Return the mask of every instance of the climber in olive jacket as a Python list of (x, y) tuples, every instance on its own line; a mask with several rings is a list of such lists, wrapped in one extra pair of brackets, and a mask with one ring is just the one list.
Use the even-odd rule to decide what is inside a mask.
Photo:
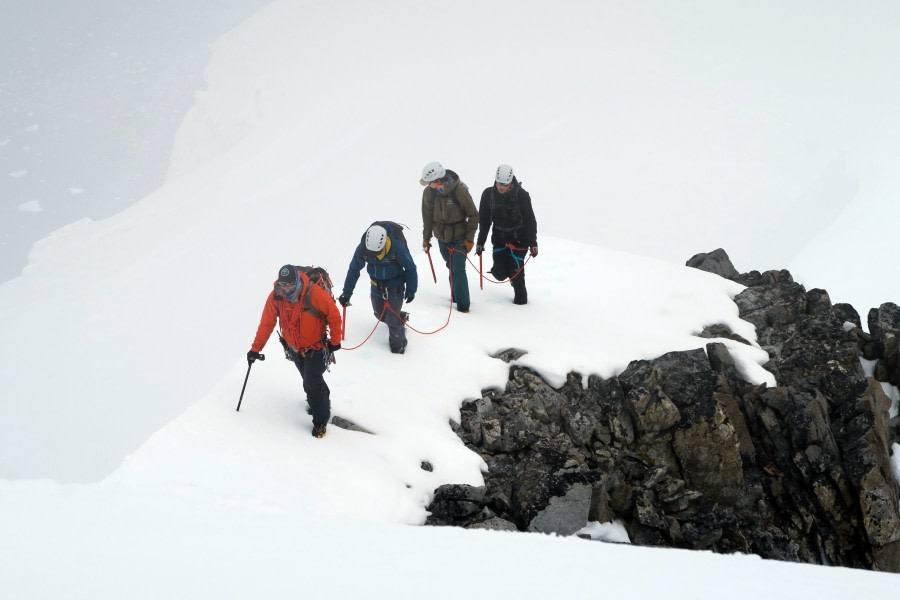
[(423, 247), (427, 252), (430, 248), (432, 235), (437, 238), (440, 252), (451, 274), (452, 296), (459, 312), (468, 312), (470, 304), (468, 285), (465, 268), (466, 254), (472, 250), (479, 221), (478, 212), (467, 186), (462, 182), (454, 171), (445, 169), (439, 162), (432, 162), (425, 166), (420, 183), (425, 186), (422, 199), (423, 235)]

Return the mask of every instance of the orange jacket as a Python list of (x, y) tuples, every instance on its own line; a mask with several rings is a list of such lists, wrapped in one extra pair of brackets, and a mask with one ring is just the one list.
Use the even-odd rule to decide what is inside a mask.
[[(268, 340), (276, 324), (276, 319), (280, 324), (284, 338), (292, 348), (298, 351), (322, 348), (326, 332), (326, 320), (331, 344), (336, 345), (341, 342), (342, 320), (334, 300), (321, 286), (310, 283), (306, 275), (302, 271), (299, 275), (303, 286), (300, 299), (295, 303), (290, 303), (272, 290), (266, 301), (256, 335), (251, 347), (253, 352), (260, 352)], [(325, 321), (303, 310), (303, 295), (310, 294), (311, 305), (325, 316)]]

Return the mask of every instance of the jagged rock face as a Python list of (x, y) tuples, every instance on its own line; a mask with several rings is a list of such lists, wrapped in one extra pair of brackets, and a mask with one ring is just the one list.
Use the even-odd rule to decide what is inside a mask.
[(742, 380), (724, 344), (710, 342), (705, 349), (670, 353), (651, 361), (634, 361), (619, 376), (605, 380), (572, 373), (561, 389), (554, 389), (528, 369), (512, 366), (506, 388), (464, 405), (455, 432), (488, 463), (484, 487), (441, 486), (430, 508), (429, 524), (572, 534), (589, 521), (622, 520), (633, 543), (756, 554), (769, 558), (900, 572), (900, 500), (890, 467), (889, 401), (878, 384), (863, 375), (857, 353), (867, 344), (882, 355), (886, 373), (896, 373), (896, 336), (900, 328), (900, 312), (891, 304), (870, 315), (871, 337), (843, 327), (860, 319), (848, 305), (833, 307), (824, 290), (806, 291), (784, 271), (738, 276), (754, 284), (736, 298), (742, 317), (755, 323), (779, 387), (753, 386)]
[(779, 282), (762, 286), (748, 288), (734, 298), (743, 318), (756, 326), (760, 346), (768, 352), (771, 360), (766, 366), (776, 377), (779, 382), (789, 382), (792, 386), (805, 390), (821, 390), (829, 399), (838, 404), (858, 397), (868, 385), (859, 360), (859, 351), (856, 334), (844, 329), (842, 322), (837, 316), (825, 291), (817, 289), (806, 292), (802, 286), (793, 282)]
[(874, 377), (879, 381), (888, 382), (895, 386), (900, 386), (900, 342), (900, 307), (892, 303), (886, 303), (875, 309), (871, 309), (868, 315), (869, 332), (870, 336), (867, 358), (877, 360)]

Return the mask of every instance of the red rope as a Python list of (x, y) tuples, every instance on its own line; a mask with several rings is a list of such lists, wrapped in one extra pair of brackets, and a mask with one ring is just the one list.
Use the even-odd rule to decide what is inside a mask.
[(403, 319), (402, 315), (398, 314), (390, 305), (386, 303), (387, 308), (393, 313), (400, 318), (406, 327), (417, 333), (424, 335), (431, 335), (439, 332), (444, 329), (449, 325), (452, 313), (452, 301), (446, 322), (441, 326), (434, 330), (429, 332), (419, 330), (410, 325), (408, 321)]
[[(419, 330), (409, 324), (409, 321), (404, 319), (402, 315), (398, 313), (390, 306), (389, 302), (385, 298), (382, 311), (374, 327), (367, 337), (360, 343), (361, 344), (343, 349), (348, 350), (354, 350), (359, 348), (367, 342), (372, 337), (378, 326), (383, 321), (385, 313), (389, 311), (397, 316), (406, 327), (417, 333), (425, 335), (432, 335), (446, 328), (450, 323), (452, 312), (452, 301), (450, 304), (450, 308), (446, 322), (442, 325), (433, 331), (428, 332)], [(452, 272), (451, 274), (451, 289), (452, 287)]]
[[(466, 254), (466, 260), (475, 268), (480, 272), (482, 278), (491, 283), (498, 284), (502, 284), (512, 280), (521, 275), (526, 265), (533, 257), (529, 254), (528, 254), (521, 267), (518, 269), (506, 280), (501, 281), (495, 280), (488, 276), (483, 274), (469, 257)], [(507, 244), (505, 247), (511, 251), (515, 250), (528, 251), (528, 248), (520, 248), (516, 247), (511, 244)], [(450, 248), (451, 252), (461, 252), (461, 251)]]
[(389, 305), (386, 302), (381, 314), (378, 319), (378, 320), (373, 328), (366, 338), (359, 344), (355, 346), (349, 347), (345, 347), (342, 349), (350, 351), (357, 349), (363, 345), (371, 338), (378, 326), (381, 322), (385, 312)]
[[(421, 331), (410, 325), (408, 320), (405, 320), (402, 315), (393, 309), (386, 298), (384, 301), (382, 311), (375, 325), (366, 338), (360, 344), (350, 347), (342, 348), (349, 351), (356, 350), (368, 342), (377, 329), (378, 325), (383, 321), (385, 313), (389, 311), (398, 317), (404, 324), (408, 328), (417, 333), (424, 335), (432, 335), (437, 333), (449, 326), (453, 310), (452, 293), (452, 263), (453, 253), (462, 253), (467, 261), (480, 273), (483, 278), (492, 283), (501, 284), (512, 280), (521, 274), (525, 266), (532, 256), (528, 255), (522, 266), (511, 275), (507, 281), (498, 281), (486, 276), (481, 273), (481, 269), (477, 268), (469, 257), (467, 253), (449, 246), (450, 260), (450, 272), (449, 283), (451, 294), (451, 301), (449, 307), (448, 316), (445, 323), (433, 331)], [(518, 248), (510, 244), (506, 244), (510, 251), (517, 250), (527, 251), (529, 248)], [(346, 316), (346, 306), (344, 313)]]

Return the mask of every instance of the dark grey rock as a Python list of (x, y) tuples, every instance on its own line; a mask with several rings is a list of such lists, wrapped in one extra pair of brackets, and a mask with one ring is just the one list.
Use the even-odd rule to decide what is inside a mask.
[(554, 533), (565, 536), (573, 534), (584, 527), (588, 521), (588, 516), (591, 504), (592, 488), (588, 485), (577, 483), (569, 487), (564, 496), (551, 497), (547, 506), (532, 519), (528, 527), (528, 531), (547, 533)]
[(469, 525), (467, 529), (484, 529), (500, 531), (518, 531), (517, 527), (512, 523), (498, 517), (494, 517), (487, 520)]
[(900, 307), (893, 303), (884, 303), (879, 308), (870, 310), (868, 316), (869, 331), (871, 338), (871, 342), (865, 349), (866, 358), (877, 360), (875, 378), (879, 381), (887, 382), (895, 386), (900, 385)]
[(668, 398), (663, 390), (658, 387), (651, 392), (640, 387), (631, 390), (626, 397), (626, 407), (631, 417), (638, 435), (649, 433), (655, 433), (674, 428), (681, 420), (681, 415), (676, 405)]
[(862, 327), (859, 313), (854, 309), (852, 305), (844, 303), (839, 303), (834, 305), (834, 312), (839, 321), (843, 323), (848, 322), (853, 323), (860, 331)]
[(497, 353), (498, 354), (490, 355), (494, 358), (497, 358), (504, 361), (504, 362), (509, 363), (519, 359), (527, 353), (527, 351), (519, 349), (513, 348), (508, 349)]
[(734, 300), (740, 311), (741, 318), (752, 323), (756, 327), (758, 332), (767, 328), (778, 327), (794, 323), (807, 311), (807, 299), (805, 291), (802, 285), (792, 282), (776, 283), (765, 286), (749, 287), (736, 296)]
[(338, 416), (333, 416), (330, 423), (337, 427), (353, 431), (374, 435), (374, 433), (364, 428), (345, 418)]
[(712, 273), (728, 279), (735, 279), (740, 275), (723, 249), (720, 248), (708, 253), (701, 253), (694, 256), (686, 262), (686, 266)]
[(748, 287), (756, 287), (779, 283), (791, 283), (794, 281), (792, 276), (788, 270), (770, 270), (763, 273), (756, 271), (752, 271), (742, 274), (736, 278), (736, 281)]
[(698, 335), (699, 337), (708, 338), (724, 338), (733, 340), (748, 345), (752, 345), (751, 343), (741, 336), (732, 332), (728, 326), (721, 324), (707, 325)]

